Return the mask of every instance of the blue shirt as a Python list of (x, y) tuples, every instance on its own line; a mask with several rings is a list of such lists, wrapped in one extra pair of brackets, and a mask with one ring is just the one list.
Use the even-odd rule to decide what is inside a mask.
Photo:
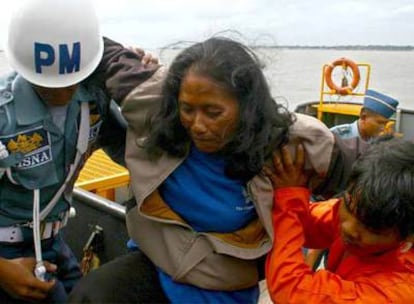
[(185, 160), (166, 180), (160, 187), (160, 192), (167, 204), (177, 213), (195, 230), (199, 232), (233, 232), (247, 225), (251, 220), (257, 216), (253, 203), (247, 193), (245, 184), (238, 180), (228, 178), (224, 173), (225, 162), (222, 157), (212, 154), (203, 153), (199, 151), (193, 145), (188, 156)]
[[(189, 155), (185, 160), (166, 180), (159, 189), (164, 201), (189, 224), (195, 230), (201, 232), (231, 232), (242, 228), (257, 216), (254, 206), (246, 191), (245, 184), (240, 181), (228, 178), (224, 173), (225, 161), (219, 155), (203, 153), (192, 146)], [(259, 290), (258, 286), (236, 291), (217, 291), (201, 289), (191, 285), (174, 282), (169, 275), (158, 269), (160, 281), (164, 291), (172, 303), (256, 303), (259, 296)]]
[(358, 127), (358, 120), (356, 120), (356, 121), (350, 124), (344, 124), (335, 126), (329, 129), (334, 133), (337, 134), (343, 139), (347, 139), (350, 138), (359, 137), (361, 138)]

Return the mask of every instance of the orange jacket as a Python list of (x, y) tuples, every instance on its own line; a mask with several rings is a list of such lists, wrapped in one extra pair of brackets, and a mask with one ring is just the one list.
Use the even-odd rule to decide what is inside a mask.
[[(266, 267), (266, 275), (269, 292), (274, 303), (338, 303), (367, 304), (398, 303), (405, 304), (414, 303), (414, 248), (403, 254), (399, 248), (379, 256), (374, 256), (364, 260), (353, 255), (343, 258), (344, 250), (339, 231), (338, 208), (341, 200), (335, 199), (315, 204), (308, 204), (309, 193), (306, 189), (297, 187), (279, 189), (275, 191), (275, 204), (273, 212), (273, 224), (275, 237), (274, 246), (267, 258)], [(314, 272), (304, 261), (302, 250), (303, 245), (310, 248), (329, 248), (328, 269)]]

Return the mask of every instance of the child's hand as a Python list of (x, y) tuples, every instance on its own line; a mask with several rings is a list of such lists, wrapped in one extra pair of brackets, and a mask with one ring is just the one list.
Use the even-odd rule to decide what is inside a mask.
[(280, 155), (276, 153), (273, 154), (273, 168), (266, 166), (263, 169), (264, 173), (268, 176), (272, 183), (274, 188), (293, 187), (307, 186), (308, 181), (309, 177), (309, 172), (305, 172), (304, 168), (305, 158), (304, 147), (299, 143), (296, 150), (296, 158), (294, 162), (292, 162), (292, 158), (287, 148), (282, 146)]

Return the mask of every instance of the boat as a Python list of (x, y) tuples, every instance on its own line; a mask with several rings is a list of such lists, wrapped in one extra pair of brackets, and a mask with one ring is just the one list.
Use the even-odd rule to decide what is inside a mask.
[(99, 195), (83, 189), (76, 187), (73, 194), (73, 201), (72, 205), (77, 214), (74, 217), (70, 218), (66, 227), (62, 230), (63, 236), (79, 261), (82, 261), (82, 265), (87, 268), (86, 273), (92, 269), (115, 258), (127, 253), (127, 246), (128, 236), (125, 223), (126, 207), (121, 203), (112, 201)]
[[(340, 58), (329, 64), (325, 64), (322, 68), (320, 95), (320, 100), (309, 101), (298, 104), (294, 110), (294, 112), (306, 114), (317, 118), (324, 122), (328, 127), (353, 122), (358, 119), (363, 103), (364, 93), (369, 86), (369, 80), (371, 68), (369, 64), (365, 63), (357, 63), (347, 58)], [(414, 109), (409, 109), (398, 107), (396, 113), (391, 118), (389, 123), (386, 127), (386, 131), (397, 134), (407, 140), (414, 140)], [(366, 78), (361, 80), (361, 74)], [(335, 73), (337, 78), (335, 83)], [(360, 90), (356, 90), (358, 86)]]

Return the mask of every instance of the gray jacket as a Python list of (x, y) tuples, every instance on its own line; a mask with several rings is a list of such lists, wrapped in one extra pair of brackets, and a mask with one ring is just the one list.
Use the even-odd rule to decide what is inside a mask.
[[(271, 213), (273, 202), (273, 189), (269, 179), (260, 173), (247, 183), (247, 188), (257, 210), (258, 220), (241, 230), (233, 233), (200, 233), (195, 231), (168, 208), (159, 195), (157, 189), (164, 180), (182, 163), (185, 158), (172, 157), (165, 153), (155, 160), (150, 160), (140, 144), (145, 138), (144, 122), (147, 115), (160, 101), (160, 88), (165, 72), (165, 68), (159, 68), (149, 80), (132, 90), (122, 101), (122, 112), (128, 123), (126, 150), (125, 160), (131, 176), (131, 186), (137, 205), (127, 211), (127, 224), (129, 235), (138, 243), (140, 248), (154, 263), (178, 282), (188, 283), (202, 288), (216, 290), (236, 290), (255, 285), (258, 281), (257, 259), (265, 255), (272, 248), (273, 236)], [(290, 130), (290, 148), (293, 154), (298, 139), (303, 143), (308, 161), (307, 166), (314, 168), (317, 173), (312, 182), (317, 185), (328, 174), (334, 153), (334, 136), (324, 124), (313, 117), (297, 114), (297, 120)]]

